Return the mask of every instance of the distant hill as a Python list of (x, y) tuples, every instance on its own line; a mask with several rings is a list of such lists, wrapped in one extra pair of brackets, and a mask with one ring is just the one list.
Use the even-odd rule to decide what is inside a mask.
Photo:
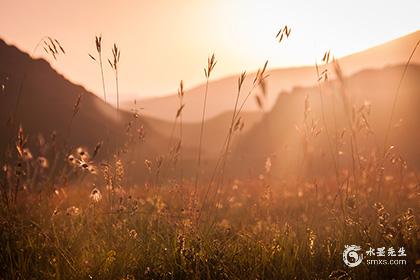
[[(231, 122), (232, 112), (226, 112), (205, 121), (203, 156), (213, 158), (218, 155), (224, 143)], [(178, 141), (180, 133), (180, 126), (179, 122), (174, 126), (175, 123), (149, 117), (144, 120), (159, 133), (167, 138), (171, 138), (171, 134), (173, 137), (173, 141)], [(183, 139), (183, 146), (190, 149), (198, 149), (198, 140), (200, 136), (200, 131), (201, 123), (191, 123), (185, 122), (182, 127)], [(243, 133), (251, 129), (254, 125), (260, 121), (263, 115), (262, 112), (245, 112), (241, 114), (241, 119), (244, 123)]]
[[(420, 31), (413, 33), (372, 48), (341, 58), (340, 61), (344, 75), (351, 75), (364, 69), (378, 69), (390, 65), (402, 64), (406, 61), (416, 43), (420, 38)], [(269, 109), (273, 106), (277, 98), (278, 93), (291, 90), (297, 86), (311, 86), (315, 84), (317, 80), (315, 66), (310, 66), (293, 68), (273, 69), (269, 71), (270, 76), (267, 80), (267, 86), (268, 98), (266, 102), (266, 108)], [(211, 118), (226, 111), (232, 110), (237, 86), (237, 76), (232, 76), (210, 82), (209, 89), (209, 94), (207, 110), (207, 117)], [(143, 113), (148, 116), (166, 120), (171, 120), (173, 117), (173, 112), (176, 112), (178, 104), (177, 95), (168, 95), (170, 96), (146, 99), (138, 101), (139, 106), (144, 107)], [(205, 85), (200, 85), (187, 91), (184, 99), (186, 104), (184, 111), (184, 119), (190, 122), (199, 121), (201, 116), (204, 91)], [(253, 98), (251, 98), (245, 107), (245, 111), (253, 111), (258, 110)], [(250, 87), (251, 82), (254, 74), (250, 73), (250, 77), (246, 80), (243, 92), (246, 93)], [(412, 63), (420, 63), (420, 55), (416, 54), (413, 58)], [(127, 102), (124, 106), (127, 110), (132, 108), (132, 102)]]
[[(256, 173), (263, 172), (266, 159), (271, 157), (274, 174), (279, 177), (292, 172), (300, 171), (333, 170), (331, 151), (336, 155), (342, 165), (351, 170), (350, 160), (351, 152), (349, 147), (351, 131), (349, 123), (353, 124), (357, 132), (357, 141), (360, 155), (366, 155), (366, 152), (375, 151), (377, 159), (381, 156), (384, 148), (384, 135), (389, 122), (394, 99), (404, 66), (389, 66), (379, 70), (364, 70), (347, 78), (341, 83), (335, 80), (323, 84), (323, 90), (324, 112), (332, 149), (330, 149), (321, 111), (321, 99), (318, 87), (309, 87), (295, 88), (292, 92), (281, 94), (278, 98), (272, 110), (263, 117), (261, 121), (239, 139), (235, 149), (232, 165), (242, 172), (251, 172)], [(412, 166), (420, 166), (420, 80), (420, 65), (410, 65), (402, 84), (390, 132), (388, 144), (396, 146), (393, 152), (400, 155)], [(307, 108), (307, 121), (304, 123), (305, 107)], [(362, 159), (362, 164), (370, 164)]]

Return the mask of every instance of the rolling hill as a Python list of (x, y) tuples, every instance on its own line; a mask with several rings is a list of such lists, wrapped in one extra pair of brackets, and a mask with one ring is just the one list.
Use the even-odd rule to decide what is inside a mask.
[[(332, 154), (336, 156), (340, 165), (351, 170), (350, 163), (352, 152), (349, 148), (350, 141), (357, 143), (361, 164), (366, 165), (366, 152), (375, 151), (373, 157), (380, 158), (384, 150), (384, 140), (389, 123), (395, 95), (405, 66), (399, 65), (377, 69), (363, 70), (341, 81), (335, 80), (323, 84), (321, 96), (318, 87), (301, 87), (279, 96), (272, 110), (263, 117), (261, 121), (239, 139), (233, 158), (241, 172), (263, 172), (266, 159), (271, 157), (274, 173), (278, 176), (304, 170), (308, 172), (333, 170)], [(420, 65), (410, 65), (402, 82), (395, 108), (387, 145), (396, 147), (392, 152), (406, 160), (409, 165), (418, 167), (420, 160), (420, 115), (418, 110), (420, 103)], [(352, 139), (351, 135), (352, 127), (356, 133), (356, 138)], [(322, 95), (323, 107), (320, 101)]]
[[(215, 117), (208, 119), (205, 124), (203, 147), (203, 156), (213, 158), (218, 155), (223, 144), (229, 128), (232, 116), (232, 112), (225, 112)], [(180, 132), (180, 125), (178, 121), (175, 127), (171, 122), (149, 117), (144, 120), (159, 133), (168, 138), (172, 136), (174, 141), (178, 141), (180, 138), (179, 134)], [(200, 134), (200, 123), (187, 123), (182, 124), (183, 145), (190, 149), (198, 149), (198, 141)], [(242, 129), (242, 133), (249, 131), (254, 125), (260, 121), (263, 115), (261, 112), (245, 112), (241, 115), (241, 119), (244, 123), (244, 128)]]
[[(344, 75), (348, 76), (364, 69), (379, 69), (388, 65), (402, 64), (406, 61), (416, 43), (420, 38), (420, 30), (402, 37), (372, 48), (341, 58), (340, 61)], [(267, 80), (267, 90), (268, 96), (266, 102), (266, 109), (270, 109), (274, 104), (277, 98), (278, 93), (291, 90), (297, 86), (311, 86), (315, 84), (317, 79), (315, 67), (311, 66), (279, 69), (272, 69), (268, 72), (270, 76)], [(217, 80), (211, 81), (209, 88), (209, 94), (207, 110), (207, 117), (211, 118), (233, 108), (234, 101), (238, 76), (232, 76)], [(139, 106), (144, 107), (143, 113), (148, 116), (166, 120), (171, 120), (173, 117), (173, 112), (176, 112), (178, 104), (177, 96), (175, 94), (162, 97), (146, 99), (138, 101)], [(184, 111), (184, 120), (190, 122), (199, 121), (201, 115), (205, 85), (202, 84), (187, 91), (184, 99), (186, 105)], [(245, 107), (245, 111), (256, 111), (257, 107), (253, 99), (250, 99)], [(248, 91), (254, 75), (250, 72), (250, 77), (245, 81), (243, 95)], [(412, 63), (420, 63), (420, 55), (416, 54), (413, 58)], [(132, 109), (131, 102), (128, 102), (124, 105), (126, 109)]]

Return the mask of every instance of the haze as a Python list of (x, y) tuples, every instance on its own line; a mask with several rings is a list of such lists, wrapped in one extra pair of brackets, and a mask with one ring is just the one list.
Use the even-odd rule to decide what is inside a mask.
[[(278, 67), (313, 64), (316, 58), (320, 58), (325, 50), (331, 49), (336, 56), (343, 56), (372, 46), (417, 30), (420, 25), (420, 1), (325, 1), (225, 1), (221, 0), (207, 1), (181, 0), (161, 1), (3, 1), (0, 22), (0, 37), (30, 54), (44, 34), (60, 39), (68, 54), (54, 61), (39, 49), (33, 56), (47, 58), (57, 70), (72, 81), (83, 85), (101, 97), (101, 83), (97, 66), (88, 58), (88, 53), (94, 53), (94, 36), (102, 32), (106, 57), (111, 57), (111, 45), (115, 42), (121, 47), (120, 82), (121, 98), (126, 100), (165, 95), (175, 91), (181, 78), (189, 88), (204, 81), (203, 69), (208, 55), (215, 51), (218, 60), (214, 79), (246, 70), (251, 71), (256, 69), (267, 59), (272, 67)], [(279, 45), (274, 38), (278, 29), (287, 23), (292, 29), (292, 36), (283, 44)], [(110, 67), (106, 67), (107, 89), (111, 92), (115, 91)]]

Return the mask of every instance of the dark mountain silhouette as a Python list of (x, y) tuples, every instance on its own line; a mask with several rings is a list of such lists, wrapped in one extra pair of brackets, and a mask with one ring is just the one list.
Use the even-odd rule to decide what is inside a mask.
[[(395, 95), (403, 72), (404, 65), (386, 67), (380, 70), (364, 70), (341, 81), (335, 80), (322, 84), (322, 96), (325, 120), (328, 130), (325, 129), (323, 118), (320, 92), (318, 87), (295, 88), (291, 93), (282, 93), (278, 98), (271, 112), (265, 114), (260, 123), (256, 125), (240, 139), (236, 148), (233, 159), (237, 164), (232, 164), (243, 172), (263, 172), (266, 159), (271, 157), (274, 174), (280, 176), (298, 171), (303, 172), (333, 170), (333, 163), (331, 154), (336, 155), (341, 166), (347, 166), (351, 171), (351, 158), (350, 141), (357, 142), (358, 151), (353, 151), (360, 154), (361, 164), (370, 164), (364, 161), (368, 151), (375, 151), (376, 157), (380, 158), (384, 150), (384, 141), (391, 114)], [(389, 135), (387, 146), (396, 146), (391, 152), (399, 155), (410, 164), (418, 167), (420, 160), (420, 114), (418, 109), (420, 105), (420, 65), (410, 65), (402, 82), (397, 101)], [(355, 128), (356, 134), (356, 140), (351, 139), (351, 126)], [(331, 147), (329, 146), (328, 133), (330, 137)], [(305, 121), (305, 110), (307, 115)]]
[[(48, 152), (40, 150), (38, 143), (44, 139), (49, 143), (53, 132), (56, 136), (56, 141), (68, 149), (79, 146), (86, 147), (92, 150), (98, 142), (104, 142), (97, 158), (111, 158), (111, 155), (117, 151), (116, 146), (121, 147), (131, 139), (130, 145), (136, 147), (138, 159), (156, 157), (162, 146), (166, 145), (167, 140), (154, 130), (141, 118), (135, 118), (134, 114), (123, 111), (119, 111), (82, 87), (71, 83), (53, 69), (48, 62), (42, 59), (35, 60), (15, 47), (11, 46), (0, 40), (0, 80), (2, 87), (0, 94), (0, 129), (1, 133), (0, 146), (1, 151), (8, 151), (16, 155), (15, 143), (17, 135), (17, 130), (20, 124), (25, 134), (29, 136), (28, 142), (34, 156), (42, 155)], [(78, 111), (73, 118), (74, 107), (80, 94), (82, 94)], [(138, 137), (143, 131), (146, 136), (143, 143)], [(0, 158), (4, 158), (6, 154), (1, 154)], [(143, 161), (139, 163), (144, 167)], [(127, 129), (130, 123), (131, 129)]]
[[(113, 155), (124, 147), (122, 152), (126, 151), (126, 160), (131, 164), (130, 169), (134, 178), (148, 172), (144, 163), (145, 159), (154, 161), (160, 156), (167, 155), (179, 139), (179, 125), (174, 126), (173, 122), (176, 110), (171, 112), (173, 119), (169, 122), (142, 116), (142, 110), (138, 111), (139, 115), (125, 111), (119, 111), (82, 87), (72, 83), (53, 69), (48, 62), (42, 59), (32, 59), (29, 55), (10, 45), (0, 40), (0, 83), (3, 87), (0, 93), (0, 127), (1, 131), (0, 149), (7, 152), (0, 155), (1, 162), (10, 155), (16, 155), (15, 143), (17, 136), (18, 127), (22, 126), (25, 135), (29, 136), (28, 143), (34, 156), (42, 156), (51, 157), (51, 138), (53, 134), (63, 153), (63, 147), (67, 150), (78, 147), (85, 147), (92, 151), (98, 142), (104, 142), (96, 160), (111, 159)], [(227, 133), (232, 113), (226, 112), (209, 120), (205, 123), (203, 157), (214, 157), (220, 150)], [(183, 127), (183, 151), (185, 159), (190, 161), (193, 166), (196, 162), (199, 133), (201, 124), (184, 122)], [(245, 123), (245, 131), (252, 127), (263, 115), (257, 111), (249, 114), (243, 113), (242, 119)], [(73, 117), (74, 107), (81, 94), (79, 109)], [(40, 146), (40, 142), (46, 141), (50, 149)], [(145, 135), (144, 140), (140, 139), (143, 133)]]
[[(402, 37), (372, 48), (344, 57), (340, 59), (343, 72), (346, 77), (364, 69), (379, 69), (388, 65), (404, 64), (420, 37), (420, 30)], [(298, 86), (312, 86), (316, 83), (317, 77), (314, 65), (304, 67), (273, 69), (269, 71), (269, 77), (266, 82), (267, 86), (267, 98), (265, 106), (269, 110), (274, 104), (280, 91), (289, 91)], [(211, 118), (226, 111), (232, 110), (236, 93), (237, 81), (238, 75), (215, 80), (210, 82), (209, 87), (209, 94), (207, 110), (207, 117)], [(171, 120), (173, 116), (172, 112), (177, 110), (178, 103), (177, 94), (162, 97), (145, 99), (137, 102), (144, 108), (143, 114), (166, 120)], [(184, 98), (186, 105), (184, 112), (184, 120), (192, 122), (200, 120), (201, 116), (205, 85), (202, 84), (187, 91)], [(255, 73), (250, 73), (243, 86), (243, 96), (250, 89)], [(258, 110), (257, 104), (251, 98), (244, 108), (245, 111), (253, 111)], [(420, 55), (416, 54), (413, 58), (412, 63), (420, 63)], [(127, 102), (124, 106), (129, 109), (131, 108), (131, 102)]]

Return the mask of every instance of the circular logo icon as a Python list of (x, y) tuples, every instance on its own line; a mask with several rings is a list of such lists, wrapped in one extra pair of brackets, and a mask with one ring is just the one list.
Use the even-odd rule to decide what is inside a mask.
[(345, 245), (345, 248), (343, 252), (343, 260), (346, 265), (350, 267), (355, 267), (359, 265), (362, 261), (363, 259), (363, 255), (358, 253), (361, 249), (361, 247), (356, 245)]

